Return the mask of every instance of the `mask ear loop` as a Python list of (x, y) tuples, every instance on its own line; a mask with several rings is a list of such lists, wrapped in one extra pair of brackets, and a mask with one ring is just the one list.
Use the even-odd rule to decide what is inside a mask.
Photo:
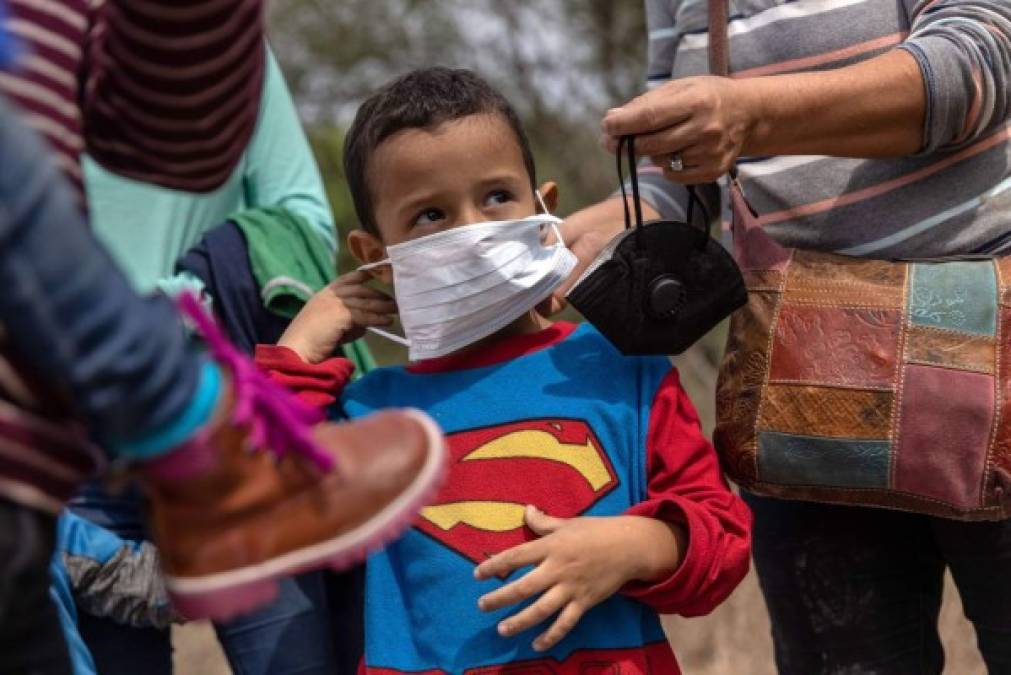
[(546, 204), (539, 190), (535, 189), (534, 191), (536, 199), (544, 215), (550, 215), (551, 213)]
[[(366, 327), (366, 330), (403, 346), (409, 347), (410, 343), (408, 339), (385, 330), (374, 327)], [(361, 265), (357, 269), (360, 271), (367, 271), (385, 265), (391, 265), (389, 258), (386, 259)]]
[(374, 327), (367, 327), (366, 330), (405, 347), (410, 347), (410, 341), (404, 337), (395, 334), (386, 330)]

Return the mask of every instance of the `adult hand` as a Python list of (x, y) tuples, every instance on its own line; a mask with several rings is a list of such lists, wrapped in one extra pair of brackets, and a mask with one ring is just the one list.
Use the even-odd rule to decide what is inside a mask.
[[(636, 135), (636, 150), (639, 155), (651, 157), (669, 179), (684, 184), (699, 184), (713, 181), (728, 171), (753, 133), (757, 123), (757, 102), (750, 88), (739, 81), (721, 77), (701, 76), (674, 80), (636, 98), (621, 107), (608, 111), (602, 123), (606, 147), (614, 153), (621, 136)], [(679, 171), (671, 171), (670, 160), (675, 153), (681, 158), (684, 168)]]

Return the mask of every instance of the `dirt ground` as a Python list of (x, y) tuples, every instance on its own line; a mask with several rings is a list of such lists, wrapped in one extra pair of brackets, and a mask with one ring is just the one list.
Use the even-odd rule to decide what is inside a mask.
[[(664, 623), (686, 675), (774, 675), (769, 623), (755, 577), (752, 573), (726, 603), (709, 616), (695, 619), (670, 618)], [(975, 637), (972, 627), (963, 617), (960, 603), (949, 578), (941, 618), (942, 633), (948, 662), (945, 675), (976, 675), (986, 673), (975, 647)], [(179, 628), (174, 634), (177, 675), (227, 675), (231, 673), (209, 626), (201, 622)]]

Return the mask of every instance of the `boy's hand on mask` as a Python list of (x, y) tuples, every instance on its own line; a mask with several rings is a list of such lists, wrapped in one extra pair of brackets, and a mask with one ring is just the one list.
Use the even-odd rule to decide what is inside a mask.
[(498, 627), (500, 635), (511, 637), (558, 615), (550, 627), (533, 641), (533, 648), (540, 652), (550, 649), (568, 634), (588, 610), (616, 593), (630, 581), (652, 582), (665, 578), (675, 571), (683, 554), (683, 538), (679, 539), (672, 526), (661, 521), (637, 516), (554, 518), (529, 505), (525, 514), (526, 524), (542, 538), (512, 548), (489, 559), (475, 569), (477, 580), (504, 578), (516, 570), (531, 565), (536, 567), (520, 578), (480, 598), (478, 604), (482, 611), (495, 611), (540, 594), (538, 599), (518, 613), (502, 621)]
[(319, 363), (331, 357), (340, 344), (360, 338), (368, 327), (381, 327), (390, 326), (397, 311), (394, 300), (382, 292), (364, 284), (372, 277), (364, 271), (355, 271), (340, 277), (314, 295), (306, 304), (284, 332), (278, 344), (293, 350), (307, 363)]

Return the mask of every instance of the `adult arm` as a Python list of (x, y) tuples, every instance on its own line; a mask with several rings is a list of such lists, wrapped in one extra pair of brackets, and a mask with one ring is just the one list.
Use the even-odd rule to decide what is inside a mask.
[(85, 77), (82, 104), (86, 150), (99, 162), (113, 171), (135, 179), (175, 189), (204, 193), (222, 184), (232, 172), (248, 144), (256, 122), (264, 68), (263, 20), (260, 0), (107, 0), (97, 11), (89, 52), (90, 67)]
[(669, 153), (680, 153), (688, 169), (666, 176), (683, 184), (710, 181), (725, 172), (739, 155), (823, 154), (835, 156), (877, 158), (953, 149), (978, 139), (1006, 123), (1011, 112), (1011, 6), (1003, 0), (906, 0), (911, 29), (907, 40), (890, 52), (857, 64), (833, 70), (737, 80), (704, 76), (672, 81), (608, 113), (602, 125), (611, 148), (619, 136), (639, 133), (641, 152), (658, 158), (660, 166)]

